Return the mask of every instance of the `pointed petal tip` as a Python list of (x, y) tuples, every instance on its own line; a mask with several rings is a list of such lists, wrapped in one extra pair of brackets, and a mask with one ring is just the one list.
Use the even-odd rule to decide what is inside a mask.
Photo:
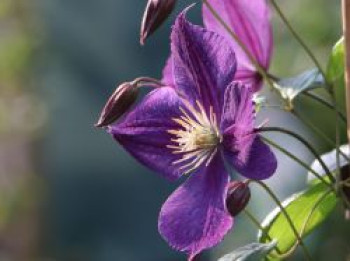
[(143, 34), (141, 33), (140, 37), (140, 41), (139, 41), (141, 46), (144, 46), (145, 45), (145, 41), (147, 37), (147, 34)]
[(94, 127), (99, 128), (106, 127), (102, 124), (104, 123), (100, 120), (98, 122), (94, 124)]
[(199, 255), (197, 254), (192, 254), (190, 255), (189, 255), (187, 260), (190, 261), (199, 261)]
[(187, 12), (191, 9), (197, 4), (195, 2), (184, 9), (177, 17), (173, 26), (172, 27), (171, 39), (173, 39), (174, 36), (173, 36), (177, 30), (184, 28), (184, 26), (188, 25), (192, 25), (191, 23), (187, 21), (186, 16)]
[(201, 26), (196, 25), (190, 22), (186, 18), (186, 12), (194, 5), (191, 5), (178, 15), (171, 34), (171, 51), (173, 64), (172, 71), (175, 85), (177, 89), (182, 94), (193, 104), (197, 100), (203, 103), (204, 108), (208, 111), (211, 105), (217, 115), (220, 119), (222, 105), (221, 104), (226, 87), (233, 80), (236, 70), (236, 60), (234, 51), (228, 41), (220, 35)]
[(105, 121), (104, 123), (102, 119), (100, 119), (95, 123), (94, 122), (93, 127), (101, 129), (108, 129), (109, 125), (110, 124), (106, 124)]

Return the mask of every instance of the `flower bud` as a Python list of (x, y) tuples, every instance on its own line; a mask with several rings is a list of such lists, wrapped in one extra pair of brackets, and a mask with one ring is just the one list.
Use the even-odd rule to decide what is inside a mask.
[(148, 1), (143, 17), (141, 26), (140, 41), (141, 45), (143, 45), (146, 39), (163, 23), (173, 10), (175, 6), (176, 0), (148, 0)]
[(138, 96), (138, 88), (134, 84), (126, 82), (117, 87), (115, 91), (110, 97), (105, 105), (98, 121), (95, 125), (97, 127), (105, 127), (111, 124), (117, 120), (125, 113), (129, 110), (136, 100)]
[(243, 182), (234, 181), (229, 184), (227, 195), (226, 202), (227, 209), (232, 216), (234, 217), (238, 215), (247, 205), (250, 199), (251, 195), (250, 190), (247, 184)]

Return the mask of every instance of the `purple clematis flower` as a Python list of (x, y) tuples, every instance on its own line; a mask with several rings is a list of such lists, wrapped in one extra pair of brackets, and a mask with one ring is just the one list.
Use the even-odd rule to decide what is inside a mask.
[[(272, 55), (273, 47), (273, 39), (272, 26), (270, 22), (270, 10), (266, 0), (208, 0), (215, 10), (246, 47), (261, 67), (267, 71), (269, 67)], [(242, 82), (246, 85), (251, 87), (256, 92), (260, 90), (262, 86), (262, 78), (243, 50), (220, 23), (211, 13), (205, 5), (203, 5), (203, 18), (204, 24), (207, 29), (215, 32), (227, 38), (236, 54), (237, 62), (237, 71), (234, 79)], [(174, 77), (172, 73), (172, 64), (170, 57), (163, 71), (163, 81), (168, 84), (174, 84)]]
[(220, 242), (233, 224), (233, 219), (227, 210), (225, 201), (230, 178), (224, 164), (225, 160), (237, 171), (247, 178), (256, 179), (266, 179), (275, 172), (277, 164), (276, 159), (269, 147), (262, 142), (254, 127), (254, 109), (252, 100), (253, 88), (233, 81), (236, 70), (236, 58), (231, 46), (225, 38), (216, 33), (187, 22), (184, 11), (177, 19), (171, 35), (172, 62), (174, 85), (155, 89), (150, 93), (131, 111), (122, 119), (108, 128), (113, 137), (130, 153), (143, 164), (156, 171), (169, 180), (175, 180), (187, 174), (188, 179), (169, 197), (162, 207), (159, 217), (159, 231), (166, 241), (175, 249), (186, 252), (191, 260), (203, 250), (211, 247)]

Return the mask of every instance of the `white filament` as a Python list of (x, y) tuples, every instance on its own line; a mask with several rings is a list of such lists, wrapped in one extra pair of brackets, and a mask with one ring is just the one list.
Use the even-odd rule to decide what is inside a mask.
[(175, 144), (166, 146), (173, 150), (173, 154), (182, 154), (182, 158), (172, 163), (174, 164), (181, 164), (180, 169), (187, 173), (192, 172), (203, 164), (208, 165), (216, 153), (217, 151), (217, 146), (221, 141), (221, 139), (217, 123), (217, 119), (212, 106), (209, 109), (209, 117), (208, 117), (202, 104), (198, 101), (196, 101), (197, 109), (195, 109), (188, 101), (183, 101), (187, 111), (183, 108), (179, 108), (183, 115), (178, 118), (174, 118), (173, 121), (180, 125), (181, 128), (177, 129), (168, 130), (168, 133), (172, 134), (174, 138), (170, 140)]

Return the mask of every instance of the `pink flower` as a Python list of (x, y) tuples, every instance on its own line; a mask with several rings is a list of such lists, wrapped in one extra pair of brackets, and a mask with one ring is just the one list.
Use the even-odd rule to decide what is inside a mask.
[[(252, 55), (262, 68), (268, 70), (272, 56), (273, 44), (273, 40), (272, 27), (270, 21), (270, 11), (268, 6), (266, 0), (208, 0), (215, 10), (248, 49)], [(206, 6), (203, 6), (203, 19), (205, 27), (209, 30), (217, 33), (225, 37), (231, 44), (236, 55), (237, 65), (237, 71), (233, 80), (240, 81), (246, 85), (251, 87), (254, 91), (259, 91), (262, 86), (262, 77), (257, 71), (254, 66), (245, 53), (215, 17), (211, 13)], [(170, 57), (163, 72), (163, 82), (172, 86), (174, 79), (171, 58)]]

